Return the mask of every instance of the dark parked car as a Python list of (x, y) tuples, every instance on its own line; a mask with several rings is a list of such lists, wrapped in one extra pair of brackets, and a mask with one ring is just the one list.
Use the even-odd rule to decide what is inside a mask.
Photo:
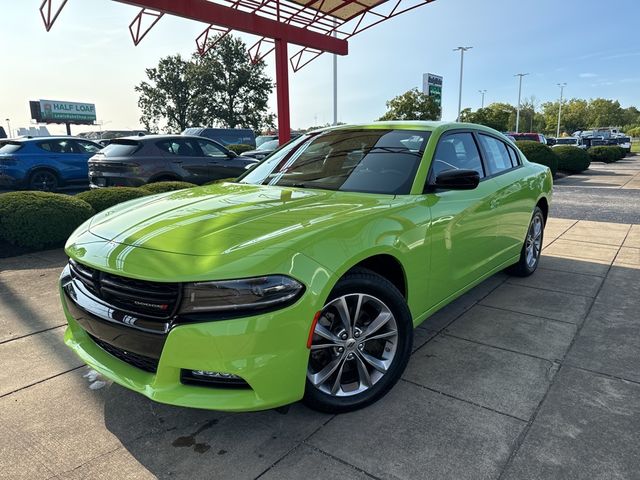
[(60, 137), (21, 138), (5, 141), (0, 150), (0, 186), (16, 188), (28, 188), (34, 190), (55, 191), (58, 187), (74, 184), (86, 184), (88, 171), (88, 159), (103, 147), (84, 138)]
[(208, 138), (217, 142), (223, 145), (241, 144), (256, 147), (256, 140), (254, 131), (250, 129), (242, 129), (238, 128), (234, 129), (192, 127), (185, 129), (182, 133), (182, 135), (198, 136)]
[(216, 179), (235, 178), (256, 163), (255, 159), (238, 156), (220, 144), (205, 138), (180, 135), (153, 135), (149, 136), (113, 139), (110, 144), (89, 160), (89, 170), (90, 184), (91, 188), (110, 186), (140, 186), (150, 182), (177, 180), (186, 181), (200, 185)]
[(248, 151), (242, 153), (241, 156), (254, 158), (258, 160), (261, 160), (275, 151), (279, 146), (279, 140), (275, 139), (262, 143), (257, 149)]
[(544, 144), (548, 144), (547, 143), (545, 136), (541, 134), (537, 133), (520, 133), (510, 132), (508, 135), (512, 136), (517, 141), (532, 141)]

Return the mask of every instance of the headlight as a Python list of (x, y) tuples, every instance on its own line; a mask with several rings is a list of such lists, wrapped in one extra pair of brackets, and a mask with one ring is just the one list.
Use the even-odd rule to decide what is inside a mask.
[(189, 283), (184, 285), (184, 293), (181, 305), (180, 312), (184, 314), (209, 312), (230, 313), (242, 311), (253, 313), (257, 311), (283, 307), (296, 301), (304, 290), (304, 286), (292, 278), (281, 275), (268, 276), (234, 280)]

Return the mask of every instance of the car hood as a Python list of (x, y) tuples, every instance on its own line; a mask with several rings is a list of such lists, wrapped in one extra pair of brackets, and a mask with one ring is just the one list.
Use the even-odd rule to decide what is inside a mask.
[(350, 222), (388, 206), (389, 196), (241, 184), (224, 183), (147, 197), (127, 202), (96, 215), (89, 224), (90, 233), (109, 242), (179, 254), (208, 256), (234, 253), (244, 255), (259, 253), (270, 247), (298, 249), (300, 242), (324, 228), (334, 228), (341, 222)]

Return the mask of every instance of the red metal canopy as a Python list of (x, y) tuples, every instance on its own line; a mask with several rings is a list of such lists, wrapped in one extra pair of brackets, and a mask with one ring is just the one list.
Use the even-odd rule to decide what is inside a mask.
[[(207, 27), (196, 40), (198, 52), (203, 55), (216, 44), (209, 42), (210, 33), (226, 35), (233, 29), (262, 37), (249, 50), (251, 61), (258, 62), (275, 49), (279, 139), (281, 143), (288, 141), (290, 136), (288, 81), (288, 43), (302, 47), (289, 58), (293, 69), (297, 71), (325, 52), (347, 55), (349, 38), (384, 21), (413, 9), (430, 3), (435, 0), (198, 0), (113, 0), (142, 8), (128, 27), (136, 46), (165, 13), (206, 23)], [(68, 0), (42, 0), (40, 12), (48, 32)]]

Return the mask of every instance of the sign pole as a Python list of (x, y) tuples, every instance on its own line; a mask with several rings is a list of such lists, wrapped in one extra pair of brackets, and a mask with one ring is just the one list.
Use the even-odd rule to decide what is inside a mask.
[(277, 113), (278, 123), (278, 134), (280, 146), (290, 140), (290, 122), (289, 99), (288, 74), (288, 65), (287, 42), (284, 40), (275, 38), (276, 76)]
[(71, 130), (70, 123), (68, 122), (65, 123), (66, 127), (66, 132), (68, 136), (71, 136)]

